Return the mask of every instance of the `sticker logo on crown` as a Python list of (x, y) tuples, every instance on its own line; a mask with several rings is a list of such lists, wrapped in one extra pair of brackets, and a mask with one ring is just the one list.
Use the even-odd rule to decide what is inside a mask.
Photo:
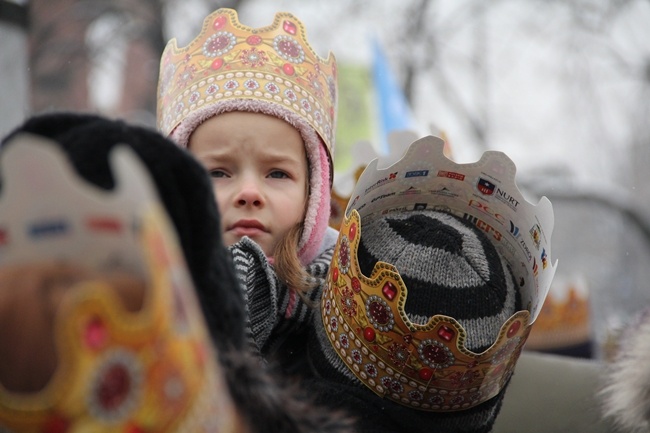
[[(399, 161), (382, 166), (377, 159), (371, 162), (357, 182), (341, 226), (321, 303), (321, 312), (324, 328), (333, 348), (352, 373), (373, 392), (397, 403), (425, 411), (444, 412), (470, 409), (496, 396), (508, 381), (548, 291), (557, 266), (550, 259), (550, 237), (553, 226), (553, 213), (550, 201), (543, 197), (536, 206), (525, 200), (516, 186), (514, 176), (516, 169), (511, 160), (501, 152), (488, 151), (476, 164), (458, 164), (444, 157), (444, 142), (436, 137), (424, 137), (412, 143)], [(502, 324), (496, 341), (483, 353), (475, 353), (466, 348), (467, 333), (456, 319), (442, 315), (431, 316), (425, 325), (413, 323), (404, 312), (408, 290), (394, 265), (378, 261), (371, 275), (363, 275), (358, 264), (357, 253), (364, 220), (393, 212), (407, 212), (415, 209), (434, 209), (452, 213), (471, 222), (487, 233), (489, 239), (508, 263), (519, 283), (519, 290), (525, 310), (516, 312)], [(478, 178), (490, 179), (495, 193), (486, 198), (475, 188)], [(534, 238), (509, 232), (509, 226), (538, 228), (539, 236)], [(535, 260), (536, 242), (544, 249), (547, 266), (538, 267)], [(416, 188), (419, 194), (398, 194)], [(396, 174), (389, 182), (382, 182), (390, 174)], [(502, 200), (505, 190), (511, 200)], [(519, 206), (510, 206), (513, 199)]]
[(318, 56), (308, 43), (304, 26), (296, 17), (289, 13), (277, 13), (272, 25), (261, 28), (250, 28), (239, 23), (237, 12), (231, 9), (219, 9), (206, 17), (200, 34), (184, 48), (178, 48), (175, 38), (167, 44), (161, 59), (158, 93), (158, 127), (167, 136), (188, 116), (214, 104), (230, 100), (249, 99), (267, 102), (291, 111), (307, 121), (319, 133), (331, 155), (334, 142), (335, 116), (338, 97), (336, 83), (337, 70), (334, 56), (330, 53), (326, 60)]

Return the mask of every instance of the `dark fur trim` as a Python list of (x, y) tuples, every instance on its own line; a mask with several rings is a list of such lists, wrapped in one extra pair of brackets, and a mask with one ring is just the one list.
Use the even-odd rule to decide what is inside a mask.
[(223, 365), (227, 372), (227, 381), (234, 399), (243, 416), (255, 433), (353, 433), (353, 417), (340, 410), (331, 410), (314, 404), (307, 392), (299, 387), (297, 383), (284, 380), (280, 374), (276, 374), (260, 359), (241, 351), (231, 350), (221, 355)]

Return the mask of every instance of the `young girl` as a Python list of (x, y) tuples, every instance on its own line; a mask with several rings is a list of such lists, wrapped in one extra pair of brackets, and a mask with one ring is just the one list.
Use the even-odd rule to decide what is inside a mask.
[[(308, 44), (303, 24), (290, 13), (278, 13), (271, 25), (261, 28), (250, 28), (239, 23), (237, 13), (230, 9), (219, 9), (205, 18), (201, 33), (185, 48), (177, 48), (175, 40), (170, 41), (162, 56), (159, 87), (158, 120), (160, 129), (182, 147), (187, 147), (207, 169), (213, 179), (216, 199), (222, 218), (222, 231), (226, 244), (231, 246), (239, 276), (246, 288), (252, 338), (261, 351), (271, 353), (271, 334), (284, 335), (277, 329), (281, 319), (299, 319), (308, 314), (308, 309), (302, 301), (326, 274), (336, 236), (335, 231), (328, 228), (337, 100), (336, 65), (332, 54), (326, 60), (318, 56)], [(254, 277), (253, 269), (266, 269), (265, 278)], [(275, 274), (282, 285), (277, 287)]]

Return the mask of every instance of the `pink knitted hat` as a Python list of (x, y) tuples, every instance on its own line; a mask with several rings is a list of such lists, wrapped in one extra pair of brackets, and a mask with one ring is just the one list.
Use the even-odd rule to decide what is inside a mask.
[(191, 134), (201, 123), (218, 114), (235, 111), (255, 112), (274, 116), (287, 122), (299, 131), (305, 144), (309, 168), (309, 196), (303, 231), (299, 244), (299, 258), (304, 265), (311, 262), (318, 253), (328, 225), (330, 209), (330, 191), (333, 171), (332, 160), (337, 101), (336, 64), (332, 54), (326, 59), (319, 57), (307, 43), (304, 27), (298, 19), (289, 13), (278, 13), (270, 26), (255, 29), (239, 24), (236, 11), (229, 9), (219, 9), (205, 18), (201, 33), (186, 47), (178, 49), (174, 38), (169, 42), (162, 55), (158, 95), (158, 125), (162, 132), (169, 135), (179, 146), (187, 147)]

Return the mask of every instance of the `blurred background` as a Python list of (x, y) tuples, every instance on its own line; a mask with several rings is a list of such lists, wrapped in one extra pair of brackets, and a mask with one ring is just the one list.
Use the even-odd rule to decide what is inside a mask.
[(0, 135), (4, 135), (29, 115), (50, 110), (74, 110), (95, 112), (154, 127), (159, 58), (166, 42), (174, 36), (184, 46), (198, 33), (205, 15), (219, 7), (236, 8), (243, 24), (256, 27), (270, 24), (276, 11), (291, 11), (306, 24), (308, 38), (317, 52), (325, 57), (330, 49), (338, 57), (340, 98), (336, 156), (335, 195), (344, 201), (355, 172), (375, 156), (392, 151), (386, 134), (405, 128), (419, 135), (432, 134), (446, 138), (452, 158), (458, 162), (475, 162), (486, 149), (506, 152), (518, 167), (517, 181), (524, 195), (533, 202), (546, 195), (553, 202), (556, 219), (551, 260), (559, 260), (557, 276), (527, 347), (576, 357), (607, 358), (615, 351), (621, 329), (642, 308), (650, 305), (650, 161), (650, 2), (646, 0), (399, 0), (302, 0), (235, 0), (0, 0)]

